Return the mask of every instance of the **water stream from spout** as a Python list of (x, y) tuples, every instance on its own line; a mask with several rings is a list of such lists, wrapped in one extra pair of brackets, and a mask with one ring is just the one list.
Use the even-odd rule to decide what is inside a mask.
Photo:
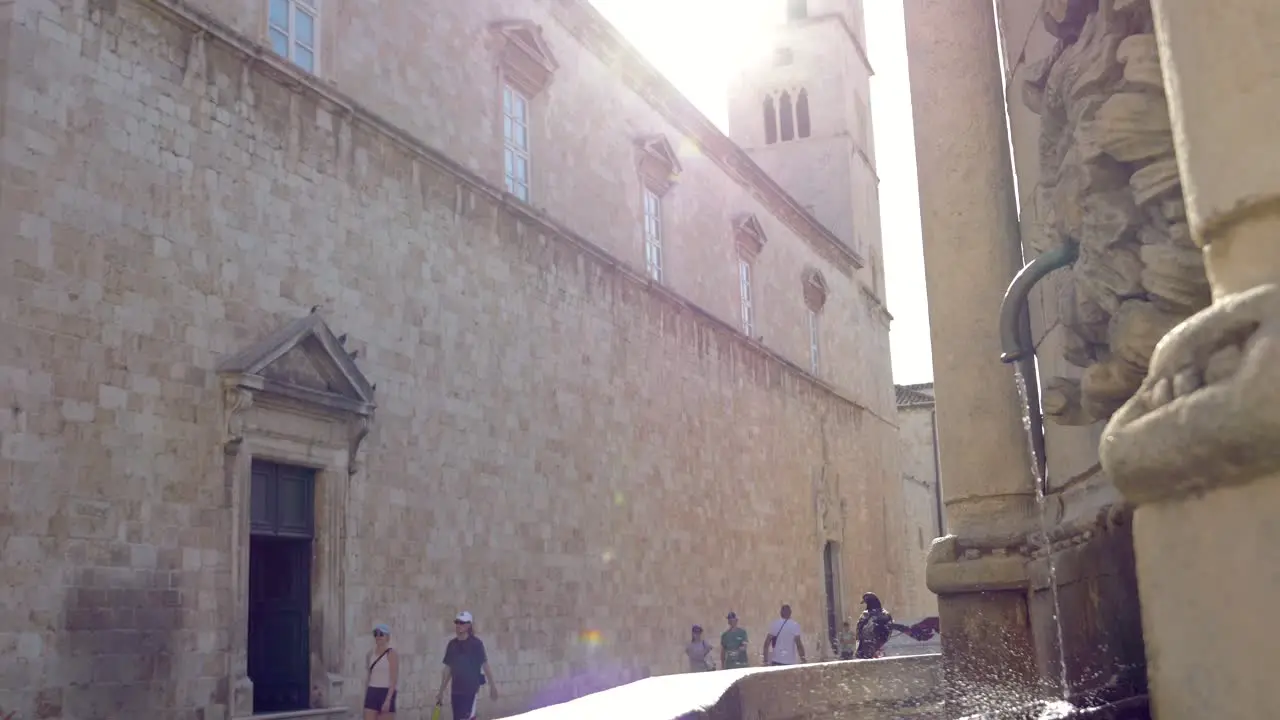
[(1051, 549), (1047, 496), (1047, 471), (1042, 469), (1037, 461), (1035, 443), (1033, 439), (1030, 396), (1029, 392), (1038, 392), (1037, 388), (1029, 388), (1020, 365), (1015, 365), (1015, 382), (1021, 403), (1023, 428), (1028, 441), (1040, 522), (1041, 537), (1047, 560), (1050, 591), (1053, 607), (1053, 619), (1056, 635), (1061, 691), (1063, 700), (1069, 700), (1068, 673), (1067, 669), (1056, 563)]

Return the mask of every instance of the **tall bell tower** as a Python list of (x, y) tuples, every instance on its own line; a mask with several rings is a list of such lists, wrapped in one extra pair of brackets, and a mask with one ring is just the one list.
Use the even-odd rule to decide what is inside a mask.
[(867, 288), (884, 301), (883, 256), (870, 103), (871, 66), (866, 51), (862, 0), (769, 0), (776, 21), (768, 44), (751, 65), (744, 67), (729, 89), (729, 135), (769, 174), (845, 244), (863, 257), (866, 266), (860, 275)]

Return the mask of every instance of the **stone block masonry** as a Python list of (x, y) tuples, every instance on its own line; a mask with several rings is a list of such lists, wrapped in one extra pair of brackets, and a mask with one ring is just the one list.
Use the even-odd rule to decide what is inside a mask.
[(230, 718), (235, 691), (240, 526), (224, 451), (227, 411), (217, 363), (317, 307), (376, 386), (377, 413), (347, 495), (343, 537), (317, 538), (317, 552), (343, 555), (338, 645), (323, 648), (342, 691), (329, 704), (356, 704), (370, 625), (388, 621), (402, 655), (402, 717), (428, 712), (454, 611), (474, 611), (504, 697), (484, 712), (500, 715), (640, 676), (678, 670), (689, 624), (718, 627), (727, 609), (736, 609), (758, 645), (780, 602), (791, 602), (815, 657), (825, 617), (821, 548), (830, 539), (844, 546), (841, 591), (850, 604), (863, 587), (894, 587), (889, 548), (898, 536), (895, 427), (669, 291), (651, 286), (589, 243), (507, 201), (480, 180), (363, 111), (317, 93), (296, 78), (141, 2), (19, 2), (0, 7), (3, 97), (0, 143), (0, 227), (13, 229), (0, 245), (0, 543), (4, 548), (0, 645), (0, 710), (26, 719)]

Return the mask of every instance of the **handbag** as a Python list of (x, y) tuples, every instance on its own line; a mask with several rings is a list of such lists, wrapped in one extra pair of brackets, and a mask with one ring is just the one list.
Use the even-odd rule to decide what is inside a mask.
[(779, 627), (778, 634), (770, 636), (770, 648), (775, 650), (778, 637), (782, 630), (786, 625), (790, 618), (784, 618), (783, 624)]

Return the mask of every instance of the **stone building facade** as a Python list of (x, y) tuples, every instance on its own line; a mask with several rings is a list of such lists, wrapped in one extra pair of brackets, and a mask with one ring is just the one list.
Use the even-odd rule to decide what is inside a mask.
[(884, 298), (884, 276), (874, 138), (870, 106), (870, 79), (873, 73), (867, 52), (862, 0), (801, 0), (775, 3), (781, 23), (772, 34), (769, 50), (744, 67), (729, 89), (729, 127), (731, 136), (771, 175), (835, 235), (868, 259), (860, 277), (877, 298)]
[(370, 625), (389, 622), (402, 657), (401, 718), (428, 713), (451, 617), (462, 607), (474, 612), (503, 696), (483, 711), (497, 716), (643, 676), (674, 671), (691, 623), (715, 626), (733, 608), (758, 640), (781, 602), (791, 602), (817, 658), (826, 619), (851, 611), (862, 588), (901, 593), (901, 491), (886, 314), (869, 263), (879, 244), (831, 231), (678, 94), (581, 0), (348, 3), (266, 0), (13, 0), (0, 5), (0, 221), (11, 232), (0, 245), (0, 486), (5, 498), (0, 710), (24, 718), (236, 718), (273, 706), (341, 710), (358, 704)]
[(903, 486), (905, 545), (909, 559), (904, 570), (904, 592), (899, 604), (891, 610), (905, 620), (937, 615), (937, 597), (926, 587), (924, 570), (932, 540), (946, 535), (942, 513), (942, 499), (940, 464), (936, 439), (936, 406), (931, 383), (895, 386), (900, 438), (900, 459)]

